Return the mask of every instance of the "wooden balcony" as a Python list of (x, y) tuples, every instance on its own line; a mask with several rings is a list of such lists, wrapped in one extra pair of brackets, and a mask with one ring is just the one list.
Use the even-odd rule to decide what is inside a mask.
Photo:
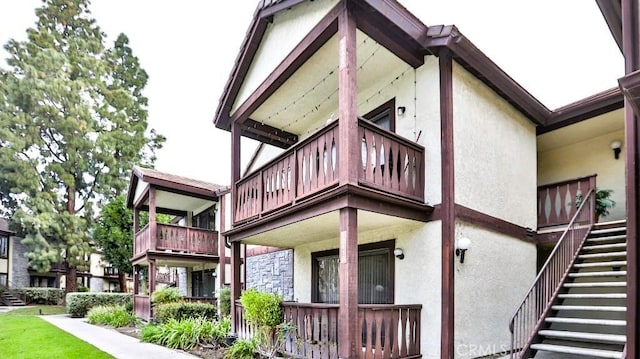
[[(358, 139), (339, 139), (338, 121), (333, 122), (291, 148), (261, 168), (235, 183), (235, 195), (233, 209), (234, 225), (255, 219), (288, 206), (292, 206), (305, 199), (338, 186), (339, 180), (340, 166), (358, 166), (358, 185), (419, 203), (424, 203), (425, 163), (423, 147), (396, 134), (385, 130), (365, 120), (358, 120)], [(358, 140), (361, 148), (358, 164), (341, 162), (339, 156), (339, 146), (347, 140)]]
[(579, 196), (584, 196), (592, 189), (596, 189), (596, 174), (591, 176), (581, 177), (543, 185), (538, 187), (538, 228), (564, 225), (568, 224), (578, 209), (577, 200)]
[(150, 226), (148, 224), (135, 234), (134, 253), (134, 257), (149, 251), (183, 252), (188, 253), (218, 256), (218, 232), (204, 229), (166, 224), (156, 224), (156, 240), (152, 242)]
[[(358, 326), (361, 330), (361, 335), (357, 335), (357, 347), (362, 349), (361, 358), (384, 358), (388, 359), (413, 358), (421, 357), (420, 349), (421, 317), (421, 305), (396, 305), (392, 304), (368, 305), (360, 304), (358, 310)], [(324, 304), (288, 302), (283, 302), (283, 322), (292, 324), (293, 332), (289, 334), (292, 340), (287, 340), (285, 347), (286, 354), (298, 358), (337, 358), (339, 338), (338, 333), (338, 316), (339, 304)], [(239, 338), (249, 339), (254, 333), (254, 329), (244, 321), (243, 309), (238, 300), (236, 307), (236, 333)]]

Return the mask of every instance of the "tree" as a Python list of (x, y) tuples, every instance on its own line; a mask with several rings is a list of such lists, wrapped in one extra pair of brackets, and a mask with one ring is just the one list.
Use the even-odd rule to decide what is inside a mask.
[[(118, 269), (120, 286), (122, 291), (126, 291), (126, 284), (125, 273), (132, 274), (132, 265), (130, 261), (133, 255), (133, 215), (132, 211), (126, 207), (125, 197), (121, 194), (112, 200), (102, 208), (100, 214), (97, 218), (93, 227), (93, 240), (102, 250), (105, 259)], [(170, 223), (171, 217), (164, 214), (156, 214), (156, 223)], [(140, 221), (140, 226), (143, 227), (148, 223), (148, 212), (141, 212), (139, 217)]]
[(76, 269), (91, 251), (89, 231), (94, 209), (100, 202), (124, 192), (131, 167), (136, 164), (151, 165), (155, 159), (154, 154), (165, 139), (147, 127), (147, 98), (141, 94), (148, 77), (133, 54), (125, 34), (120, 34), (111, 48), (105, 47), (106, 37), (91, 16), (88, 0), (43, 0), (43, 7), (36, 9), (37, 20), (34, 28), (27, 29), (27, 41), (10, 40), (6, 45), (8, 70), (0, 68), (0, 159), (4, 170), (0, 171), (0, 191), (4, 205), (11, 207), (14, 225), (25, 238), (23, 242), (29, 249), (27, 256), (32, 267), (40, 271), (48, 271), (52, 263), (64, 261), (67, 268), (66, 289), (69, 293), (77, 288)]

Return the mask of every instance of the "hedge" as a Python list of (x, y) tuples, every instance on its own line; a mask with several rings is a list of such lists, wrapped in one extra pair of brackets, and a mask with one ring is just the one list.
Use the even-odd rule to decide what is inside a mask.
[(58, 288), (30, 287), (22, 287), (24, 288), (12, 290), (21, 298), (28, 304), (35, 304), (56, 305), (60, 303), (64, 297), (64, 290)]
[(86, 316), (87, 313), (92, 307), (100, 305), (123, 305), (132, 298), (132, 294), (120, 293), (96, 293), (88, 292), (90, 293), (75, 292), (73, 293), (68, 293), (66, 297), (66, 310), (72, 317), (77, 318)]
[(171, 318), (179, 321), (183, 319), (194, 318), (204, 318), (213, 320), (217, 318), (217, 309), (213, 304), (205, 303), (177, 302), (179, 303), (169, 303), (156, 305), (154, 308), (155, 318), (159, 323), (167, 323)]

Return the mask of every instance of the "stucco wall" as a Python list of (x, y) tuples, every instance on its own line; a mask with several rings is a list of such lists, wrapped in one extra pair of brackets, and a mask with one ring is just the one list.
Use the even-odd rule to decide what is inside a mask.
[(462, 222), (456, 222), (456, 239), (464, 237), (471, 239), (471, 245), (465, 256), (465, 262), (461, 264), (456, 256), (455, 281), (455, 342), (454, 346), (456, 358), (474, 358), (505, 351), (510, 348), (510, 335), (508, 324), (511, 317), (536, 275), (536, 250), (535, 245)]
[(233, 107), (232, 113), (242, 104), (308, 33), (333, 7), (338, 0), (322, 0), (324, 1), (303, 2), (286, 11), (281, 11), (274, 15), (273, 22), (269, 24), (253, 61), (245, 78)]
[(453, 70), (454, 137), (455, 193), (457, 203), (525, 227), (535, 228), (537, 222), (536, 211), (536, 134), (534, 125), (499, 96), (456, 63)]
[(610, 148), (610, 141), (624, 139), (624, 130), (609, 133), (580, 142), (538, 153), (538, 184), (541, 185), (593, 174), (597, 174), (596, 182), (599, 189), (613, 189), (612, 198), (616, 201), (616, 205), (611, 211), (609, 216), (600, 218), (600, 221), (616, 220), (625, 218), (625, 208), (626, 204), (625, 197), (625, 154), (624, 147), (618, 160), (614, 159), (613, 152)]
[[(441, 289), (440, 283), (441, 273), (441, 222), (437, 221), (424, 224), (394, 226), (381, 230), (359, 233), (359, 244), (375, 242), (392, 239), (396, 239), (396, 247), (403, 248), (405, 255), (403, 260), (395, 259), (395, 304), (422, 304), (421, 323), (421, 349), (423, 358), (440, 358), (440, 352), (439, 335), (440, 331)], [(307, 303), (311, 301), (311, 252), (338, 248), (338, 242), (337, 237), (329, 240), (297, 246), (294, 250), (294, 296), (297, 301)]]

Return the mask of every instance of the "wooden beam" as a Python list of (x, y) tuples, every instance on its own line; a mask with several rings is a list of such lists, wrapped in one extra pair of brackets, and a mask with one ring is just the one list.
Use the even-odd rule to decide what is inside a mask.
[(439, 59), (440, 81), (441, 146), (441, 171), (442, 181), (441, 185), (442, 199), (441, 209), (442, 223), (442, 258), (441, 299), (441, 359), (454, 359), (454, 336), (455, 286), (454, 279), (455, 221), (456, 215), (455, 211), (454, 150), (453, 109), (453, 62), (451, 54), (447, 51), (442, 51)]
[(218, 276), (220, 285), (220, 289), (222, 289), (226, 281), (226, 245), (225, 247), (226, 237), (221, 234), (226, 231), (226, 210), (227, 202), (226, 197), (224, 194), (220, 199), (219, 213), (220, 213), (219, 217), (220, 223), (219, 229), (218, 244), (218, 255), (220, 259), (219, 264), (221, 268), (218, 271)]
[(150, 186), (149, 191), (149, 221), (148, 219), (149, 229), (150, 243), (149, 250), (155, 250), (157, 247), (157, 236), (156, 213), (156, 189), (152, 186)]
[(356, 338), (361, 334), (361, 328), (358, 324), (358, 256), (357, 210), (352, 208), (345, 208), (340, 210), (339, 267), (339, 303), (340, 305), (338, 313), (338, 354), (340, 358), (347, 358), (352, 359), (359, 358), (362, 350), (355, 344), (360, 341)]
[(240, 257), (241, 250), (239, 242), (232, 242), (231, 245), (231, 308), (231, 314), (232, 332), (237, 333), (237, 326), (239, 318), (237, 318), (236, 313), (236, 300), (240, 299), (241, 289), (241, 255)]
[(237, 187), (236, 182), (240, 179), (241, 153), (241, 131), (239, 125), (233, 122), (231, 130), (231, 195), (232, 203), (230, 204), (231, 208), (231, 219), (232, 223), (235, 222), (236, 202), (234, 202), (237, 198)]
[(239, 125), (243, 136), (257, 140), (264, 143), (270, 144), (274, 146), (286, 149), (295, 144), (298, 140), (298, 135), (282, 130), (266, 124), (261, 123), (251, 119), (248, 119)]

